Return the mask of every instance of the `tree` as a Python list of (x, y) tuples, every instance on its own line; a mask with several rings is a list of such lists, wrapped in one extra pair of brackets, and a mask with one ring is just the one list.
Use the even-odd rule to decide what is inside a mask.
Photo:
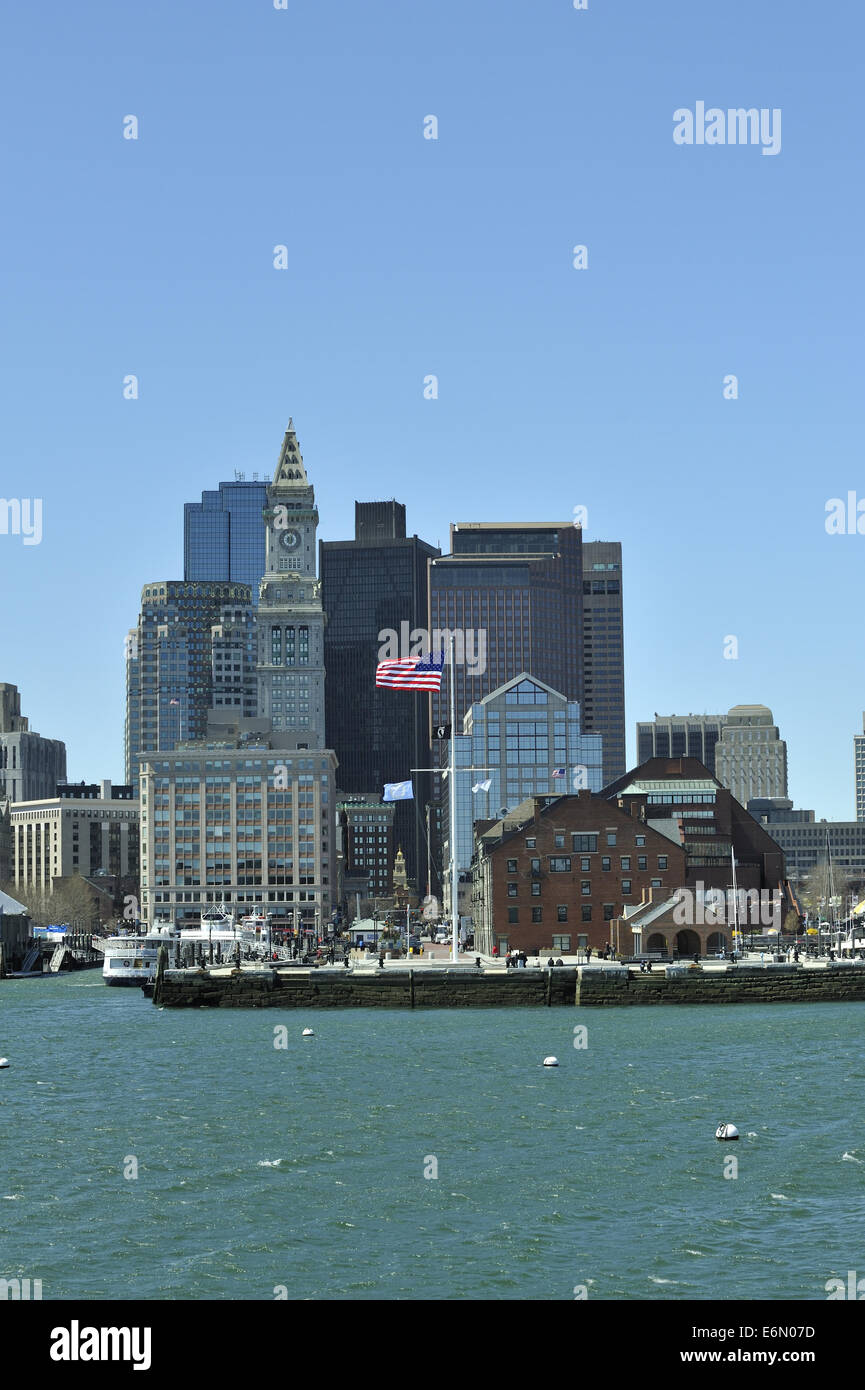
[[(808, 912), (809, 920), (820, 918), (825, 921), (845, 915), (847, 894), (852, 880), (849, 870), (834, 863), (830, 866), (828, 858), (824, 857), (816, 863), (801, 885), (799, 895)], [(834, 906), (829, 900), (835, 896), (839, 901)]]

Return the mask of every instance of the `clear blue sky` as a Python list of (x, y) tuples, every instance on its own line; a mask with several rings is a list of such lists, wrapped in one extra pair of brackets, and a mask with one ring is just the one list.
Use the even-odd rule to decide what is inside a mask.
[[(788, 742), (791, 796), (832, 819), (854, 815), (852, 741), (865, 707), (865, 641), (861, 614), (865, 535), (826, 535), (826, 499), (865, 489), (862, 461), (862, 13), (850, 4), (595, 0), (581, 13), (567, 0), (293, 1), (281, 12), (268, 0), (151, 0), (147, 5), (53, 1), (7, 8), (0, 59), (3, 200), (0, 496), (43, 498), (42, 544), (0, 534), (0, 678), (18, 684), (33, 728), (67, 742), (71, 779), (123, 778), (124, 640), (146, 581), (182, 576), (182, 504), (241, 469), (271, 471), (289, 414), (293, 416), (319, 505), (323, 539), (351, 537), (354, 498), (404, 500), (410, 530), (445, 547), (451, 520), (568, 520), (577, 504), (590, 509), (586, 538), (623, 542), (628, 756), (633, 762), (636, 719), (765, 702)], [(758, 147), (674, 145), (673, 111), (696, 105), (782, 109), (782, 153), (767, 158)], [(140, 399), (122, 399), (125, 374), (140, 376)], [(288, 245), (290, 269), (273, 270), (273, 246)], [(572, 269), (574, 244), (589, 246), (589, 269)], [(123, 116), (139, 117), (139, 140), (122, 139)], [(439, 376), (439, 400), (423, 400), (425, 374)], [(739, 400), (722, 397), (726, 373), (739, 376)], [(423, 139), (423, 117), (438, 117), (439, 140)], [(726, 635), (738, 637), (739, 660), (723, 659)]]

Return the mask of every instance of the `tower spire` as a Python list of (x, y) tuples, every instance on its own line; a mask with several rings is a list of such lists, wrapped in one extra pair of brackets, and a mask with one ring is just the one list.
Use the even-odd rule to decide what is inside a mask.
[(306, 473), (292, 418), (290, 417), (280, 451), (279, 458), (273, 478), (273, 484), (294, 483), (301, 487), (308, 487), (309, 483)]

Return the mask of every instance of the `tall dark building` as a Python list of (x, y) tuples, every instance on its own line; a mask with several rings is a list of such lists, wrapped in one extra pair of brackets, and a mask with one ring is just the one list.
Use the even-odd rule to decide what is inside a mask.
[(621, 544), (617, 542), (584, 541), (582, 588), (583, 686), (581, 698), (582, 729), (586, 733), (600, 733), (603, 737), (603, 760), (605, 781), (624, 773), (626, 765), (623, 642), (622, 567)]
[(430, 796), (430, 778), (412, 773), (410, 769), (430, 767), (429, 695), (375, 686), (375, 670), (386, 634), (426, 628), (428, 611), (428, 562), (441, 553), (416, 536), (406, 537), (405, 506), (392, 502), (355, 503), (355, 540), (319, 543), (323, 607), (328, 621), (325, 630), (325, 740), (338, 758), (338, 787), (344, 793), (369, 792), (387, 783), (413, 779), (415, 800), (395, 803), (394, 844), (405, 852), (408, 875), (422, 892), (426, 892), (426, 809)]
[(727, 719), (726, 715), (696, 714), (663, 716), (655, 715), (654, 721), (637, 722), (637, 761), (641, 764), (655, 757), (688, 757), (698, 759), (714, 776), (716, 771), (715, 762), (715, 747), (722, 734)]
[(265, 570), (265, 529), (262, 524), (262, 514), (267, 505), (267, 480), (246, 481), (242, 473), (232, 482), (221, 482), (217, 490), (203, 491), (201, 503), (185, 503), (184, 508), (184, 580), (189, 581), (234, 581), (249, 585), (252, 591), (253, 605), (257, 605), (259, 582)]
[[(464, 639), (466, 659), (456, 665), (456, 711), (458, 726), (469, 707), (524, 670), (580, 704), (583, 733), (602, 734), (604, 779), (609, 780), (625, 771), (625, 743), (621, 547), (617, 542), (583, 542), (581, 529), (570, 524), (476, 523), (451, 527), (451, 553), (431, 564), (429, 628), (444, 631), (458, 629), (479, 635)], [(439, 695), (433, 695), (433, 724), (449, 720), (449, 673), (447, 668)], [(485, 632), (485, 661), (479, 660), (480, 632)]]
[[(473, 633), (470, 643), (464, 638), (467, 659), (470, 645), (473, 659), (457, 660), (455, 668), (457, 726), (471, 705), (522, 672), (528, 672), (571, 700), (582, 700), (581, 608), (582, 604), (582, 532), (571, 525), (508, 523), (451, 525), (451, 553), (432, 562), (430, 569), (430, 630)], [(450, 669), (447, 665), (439, 694), (433, 696), (433, 724), (447, 723), (450, 709)]]

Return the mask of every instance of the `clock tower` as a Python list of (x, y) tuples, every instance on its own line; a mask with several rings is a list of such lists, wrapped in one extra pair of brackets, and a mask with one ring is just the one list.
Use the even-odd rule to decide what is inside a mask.
[(320, 584), (316, 576), (316, 533), (318, 513), (293, 426), (289, 419), (263, 516), (266, 527), (266, 571), (261, 581), (258, 614), (258, 714), (271, 720), (275, 732), (284, 732), (313, 748), (325, 748), (324, 707), (324, 618)]

